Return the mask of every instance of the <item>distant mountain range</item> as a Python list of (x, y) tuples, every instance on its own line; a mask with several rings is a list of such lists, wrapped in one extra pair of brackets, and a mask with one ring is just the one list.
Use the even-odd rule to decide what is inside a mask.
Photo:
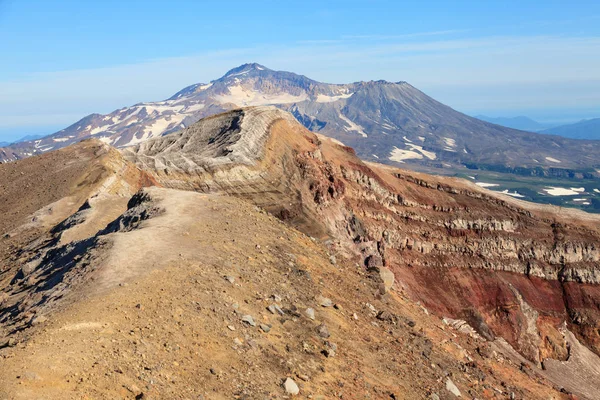
[(540, 175), (549, 171), (570, 174), (577, 172), (597, 176), (600, 168), (600, 141), (580, 141), (516, 130), (479, 120), (456, 111), (428, 96), (406, 82), (373, 81), (344, 84), (321, 83), (295, 73), (271, 70), (255, 63), (240, 66), (229, 71), (222, 77), (209, 83), (190, 85), (164, 101), (137, 104), (117, 110), (107, 115), (93, 114), (56, 133), (40, 139), (19, 143), (0, 149), (0, 160), (9, 161), (57, 149), (86, 138), (94, 137), (116, 147), (135, 145), (148, 139), (180, 130), (204, 117), (232, 109), (252, 105), (273, 105), (290, 112), (309, 129), (332, 137), (354, 148), (363, 159), (385, 163), (447, 169), (456, 167)]
[(600, 118), (594, 118), (596, 119), (583, 120), (579, 122), (572, 124), (555, 127), (541, 131), (544, 133), (562, 136), (575, 139), (579, 139), (600, 140)]
[(541, 123), (525, 116), (511, 117), (489, 117), (482, 115), (477, 115), (476, 118), (488, 122), (510, 128), (541, 133), (545, 134), (561, 136), (567, 138), (587, 140), (600, 140), (600, 118), (584, 120), (575, 123), (563, 125)]
[(541, 123), (530, 118), (525, 116), (509, 117), (490, 117), (483, 115), (478, 115), (474, 117), (476, 118), (488, 122), (492, 123), (506, 127), (516, 129), (527, 131), (536, 132), (556, 126), (556, 124), (549, 124)]
[(32, 141), (43, 137), (46, 135), (27, 135), (17, 140), (10, 142), (0, 142), (0, 147), (4, 147), (23, 142), (28, 141)]

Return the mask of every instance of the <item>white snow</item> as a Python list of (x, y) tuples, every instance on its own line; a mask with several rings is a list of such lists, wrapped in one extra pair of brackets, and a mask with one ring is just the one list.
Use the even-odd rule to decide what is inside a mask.
[(351, 97), (354, 93), (347, 93), (349, 94), (344, 94), (335, 96), (331, 96), (320, 94), (317, 97), (316, 102), (321, 103), (328, 103), (333, 102)]
[(347, 124), (349, 125), (349, 128), (343, 128), (347, 131), (354, 131), (358, 132), (361, 136), (366, 137), (367, 137), (367, 135), (364, 131), (362, 127), (356, 124), (346, 117), (341, 113), (339, 113), (339, 117)]
[(499, 192), (513, 197), (521, 198), (526, 197), (522, 195), (515, 191), (511, 193), (508, 189)]
[(378, 159), (380, 158), (375, 154), (372, 154), (373, 156), (374, 157)]
[(425, 137), (421, 136), (418, 136), (418, 139), (423, 142), (424, 140), (425, 142)]
[(110, 145), (112, 143), (112, 139), (109, 137), (103, 137), (99, 138), (99, 140), (105, 143)]
[(578, 194), (584, 191), (586, 189), (582, 188), (572, 188), (552, 187), (548, 187), (544, 189), (543, 190), (548, 194), (554, 196), (573, 196)]
[(443, 137), (445, 138), (443, 138), (448, 148), (449, 147), (456, 147), (456, 144), (455, 139), (449, 138)]
[(476, 182), (476, 186), (477, 185), (484, 188), (491, 187), (496, 187), (500, 185), (498, 184), (489, 183), (483, 182)]
[(411, 143), (413, 142), (410, 140), (405, 136), (403, 136), (403, 138), (406, 142)]
[(477, 179), (473, 176), (468, 176), (470, 179), (475, 180)]
[(148, 138), (157, 136), (172, 126), (178, 126), (185, 117), (185, 115), (179, 115), (175, 116), (170, 116), (166, 118), (156, 119), (153, 124), (146, 127), (145, 132), (149, 134)]
[(405, 161), (403, 160), (412, 159), (422, 159), (423, 155), (417, 152), (410, 150), (403, 150), (399, 149), (396, 147), (394, 147), (390, 154), (389, 159), (390, 160), (402, 163)]
[(241, 72), (228, 75), (228, 77), (232, 77), (237, 76), (244, 75), (250, 72), (250, 70), (246, 70)]
[(205, 106), (205, 104), (198, 103), (189, 106), (184, 109), (184, 112), (187, 113), (192, 113), (200, 110), (204, 108)]
[(546, 160), (554, 163), (561, 163), (561, 161), (551, 157), (545, 157)]
[(53, 141), (56, 142), (64, 142), (70, 139), (68, 138), (70, 137), (63, 137), (59, 138), (53, 138)]
[(424, 150), (422, 146), (415, 145), (413, 144), (406, 144), (411, 147), (411, 150), (416, 150), (422, 154), (422, 155), (431, 160), (435, 160), (437, 157), (435, 153), (433, 152)]
[(587, 201), (590, 199), (582, 198), (576, 198), (572, 200), (575, 202), (582, 202)]
[(109, 125), (103, 125), (98, 127), (97, 127), (93, 129), (90, 131), (90, 135), (94, 135), (100, 133), (100, 132), (104, 132), (108, 130)]
[(283, 92), (275, 94), (267, 94), (250, 89), (246, 89), (240, 85), (238, 85), (229, 87), (229, 94), (215, 96), (215, 100), (222, 103), (232, 103), (241, 106), (251, 106), (277, 104), (282, 104), (300, 102), (304, 101), (308, 99), (308, 96), (305, 92), (300, 95), (294, 95), (289, 93)]
[(595, 188), (592, 190), (597, 193), (600, 193), (600, 190)]

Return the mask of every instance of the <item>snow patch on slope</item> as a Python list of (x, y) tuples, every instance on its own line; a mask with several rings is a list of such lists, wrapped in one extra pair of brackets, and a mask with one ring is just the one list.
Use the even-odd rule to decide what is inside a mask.
[(339, 113), (339, 117), (347, 124), (349, 125), (349, 128), (343, 128), (347, 131), (354, 131), (358, 132), (361, 136), (366, 137), (367, 137), (367, 135), (364, 131), (362, 127), (356, 124), (349, 119), (341, 113)]
[(221, 103), (232, 103), (241, 106), (255, 106), (277, 104), (284, 104), (300, 102), (304, 101), (308, 99), (308, 96), (305, 92), (300, 95), (295, 95), (284, 92), (273, 94), (267, 94), (257, 91), (251, 89), (247, 89), (240, 85), (237, 85), (229, 87), (229, 94), (215, 96), (215, 100)]

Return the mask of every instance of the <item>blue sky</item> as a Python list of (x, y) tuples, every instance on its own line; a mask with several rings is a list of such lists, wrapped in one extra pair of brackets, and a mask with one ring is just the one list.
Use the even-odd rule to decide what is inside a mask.
[(231, 68), (246, 62), (258, 62), (274, 69), (290, 70), (321, 81), (337, 83), (371, 79), (406, 80), (437, 99), (463, 112), (496, 116), (528, 115), (543, 121), (567, 121), (600, 116), (600, 1), (429, 1), (409, 2), (376, 0), (368, 1), (240, 1), (214, 2), (192, 1), (56, 1), (0, 0), (0, 140), (10, 140), (26, 134), (52, 133), (93, 112), (104, 113), (139, 102), (165, 99), (186, 85), (218, 78)]

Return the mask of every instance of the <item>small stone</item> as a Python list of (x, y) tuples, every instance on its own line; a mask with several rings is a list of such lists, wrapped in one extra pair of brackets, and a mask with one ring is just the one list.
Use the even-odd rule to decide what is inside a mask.
[(232, 276), (225, 276), (225, 278), (229, 283), (233, 284), (235, 282), (235, 278)]
[(368, 270), (374, 270), (382, 267), (383, 265), (383, 260), (381, 256), (377, 255), (371, 255), (366, 258), (365, 259), (364, 263)]
[(36, 326), (42, 324), (48, 320), (46, 317), (42, 316), (34, 316), (30, 321), (30, 325), (32, 326)]
[(309, 381), (309, 376), (304, 374), (298, 374), (297, 377), (302, 380), (306, 382), (307, 381)]
[(355, 313), (353, 313), (353, 316), (354, 320), (358, 320), (358, 315)]
[(335, 255), (331, 255), (329, 258), (330, 262), (332, 265), (336, 265), (337, 261)]
[(229, 325), (227, 326), (229, 330), (234, 331), (235, 331), (235, 327), (233, 325)]
[(238, 338), (234, 338), (233, 342), (238, 346), (241, 346), (243, 344), (242, 340)]
[(317, 327), (317, 332), (320, 337), (325, 338), (329, 338), (330, 336), (330, 334), (327, 328), (324, 324), (322, 324)]
[(315, 320), (315, 310), (312, 308), (308, 308), (305, 310), (305, 314), (312, 320)]
[(334, 306), (335, 309), (338, 310), (342, 310), (343, 307), (338, 303), (337, 302)]
[(138, 309), (142, 309), (143, 308), (141, 304), (137, 303), (135, 307)]
[(455, 396), (457, 397), (461, 397), (461, 393), (459, 390), (450, 378), (447, 378), (446, 383), (446, 390), (447, 390)]
[(262, 331), (266, 333), (270, 332), (271, 328), (272, 327), (266, 324), (260, 324), (259, 326)]
[(318, 295), (316, 298), (317, 303), (321, 306), (324, 307), (329, 307), (333, 306), (333, 303), (331, 299)]
[(380, 268), (379, 271), (379, 275), (383, 283), (384, 288), (385, 292), (387, 292), (391, 290), (393, 286), (395, 281), (395, 277), (393, 272), (390, 270), (386, 268)]
[(275, 314), (284, 315), (284, 311), (277, 305), (275, 304), (273, 304), (267, 307), (268, 312), (269, 311), (273, 314)]
[(253, 327), (257, 325), (256, 324), (252, 316), (250, 315), (245, 315), (243, 316), (242, 316), (241, 320), (246, 323)]
[(376, 315), (378, 313), (376, 309), (372, 304), (368, 303), (366, 303), (366, 307), (370, 310), (373, 315)]
[(334, 357), (336, 353), (337, 349), (337, 345), (334, 343), (326, 342), (326, 347), (322, 352), (322, 354), (329, 358)]
[(290, 378), (287, 378), (284, 383), (284, 387), (287, 393), (292, 394), (290, 395), (295, 395), (299, 394), (300, 391), (298, 386), (294, 380)]
[(395, 320), (395, 316), (391, 313), (389, 311), (385, 311), (385, 310), (379, 312), (376, 317), (379, 320), (386, 322), (394, 322)]
[(279, 303), (283, 300), (282, 299), (279, 295), (275, 294), (273, 295), (272, 296), (273, 300), (278, 303)]

